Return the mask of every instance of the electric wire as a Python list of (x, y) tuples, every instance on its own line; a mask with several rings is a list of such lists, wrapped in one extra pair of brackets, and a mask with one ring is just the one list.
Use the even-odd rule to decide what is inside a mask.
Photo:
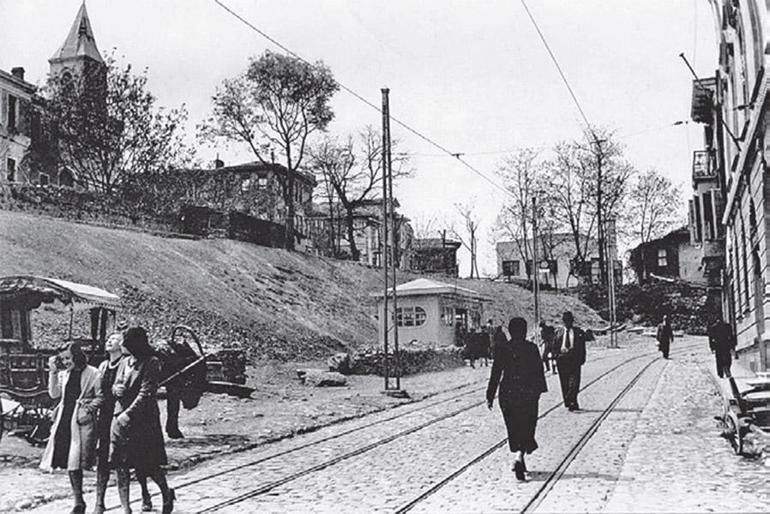
[(547, 51), (559, 74), (579, 112), (588, 130), (597, 141), (598, 139), (589, 120), (576, 96), (574, 91), (566, 77), (557, 59), (539, 26), (526, 3), (525, 0), (520, 0), (528, 16), (539, 36)]
[[(490, 184), (504, 193), (515, 199), (515, 195), (506, 188), (492, 179), (476, 167), (461, 158), (462, 153), (452, 152), (444, 146), (398, 119), (391, 115), (388, 117), (401, 127), (414, 135), (456, 159), (466, 167)], [(231, 15), (288, 54), (307, 64), (312, 64), (301, 56), (284, 45), (274, 38), (251, 23), (229, 7), (220, 0), (213, 1)], [(381, 113), (381, 108), (367, 99), (363, 96), (352, 89), (337, 81), (340, 88), (351, 95), (377, 111)]]

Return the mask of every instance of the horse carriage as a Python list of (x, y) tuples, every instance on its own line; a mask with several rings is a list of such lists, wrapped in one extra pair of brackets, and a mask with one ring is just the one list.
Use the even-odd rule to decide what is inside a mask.
[(734, 377), (730, 377), (729, 381), (732, 397), (728, 398), (724, 406), (724, 412), (721, 420), (723, 424), (723, 434), (730, 442), (736, 454), (741, 455), (754, 455), (760, 452), (766, 445), (770, 446), (770, 373), (760, 373), (757, 377), (747, 381), (747, 388), (739, 388)]
[[(78, 342), (87, 356), (90, 364), (97, 365), (105, 358), (105, 342), (109, 332), (116, 329), (116, 314), (121, 308), (121, 301), (117, 295), (95, 287), (63, 280), (33, 276), (0, 276), (0, 440), (6, 431), (25, 437), (31, 444), (44, 445), (50, 433), (50, 412), (56, 402), (48, 396), (48, 360), (63, 343)], [(170, 437), (182, 437), (177, 425), (180, 403), (187, 408), (196, 407), (204, 390), (247, 396), (253, 390), (240, 384), (208, 380), (208, 367), (222, 363), (211, 362), (194, 331), (187, 326), (179, 325), (173, 328), (170, 339), (156, 343), (155, 347), (162, 364), (162, 386), (167, 398), (167, 432)], [(61, 317), (61, 311), (52, 315), (51, 308), (61, 310), (62, 306), (69, 311), (69, 320), (64, 322), (67, 334), (45, 342), (45, 337), (33, 337), (31, 313), (41, 314), (43, 324), (62, 326), (53, 319)], [(73, 327), (76, 314), (79, 318), (87, 314), (90, 321), (90, 333), (85, 337), (73, 337)]]

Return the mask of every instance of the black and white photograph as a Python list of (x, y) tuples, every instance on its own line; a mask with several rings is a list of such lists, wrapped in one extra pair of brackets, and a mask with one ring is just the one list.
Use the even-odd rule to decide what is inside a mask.
[(757, 513), (770, 511), (770, 232), (770, 0), (0, 0), (0, 513), (56, 514), (149, 513)]

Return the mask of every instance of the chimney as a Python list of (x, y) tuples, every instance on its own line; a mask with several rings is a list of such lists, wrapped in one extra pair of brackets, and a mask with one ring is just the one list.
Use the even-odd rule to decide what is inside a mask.
[(23, 81), (24, 80), (25, 70), (23, 67), (15, 67), (11, 69), (11, 74), (18, 79)]

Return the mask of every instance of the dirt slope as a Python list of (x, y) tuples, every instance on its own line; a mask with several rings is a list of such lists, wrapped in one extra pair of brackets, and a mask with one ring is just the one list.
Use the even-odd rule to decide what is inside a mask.
[[(232, 341), (246, 341), (253, 357), (260, 359), (300, 360), (321, 358), (334, 351), (371, 345), (376, 339), (373, 302), (368, 293), (381, 287), (381, 272), (357, 264), (320, 258), (228, 240), (189, 240), (162, 238), (144, 233), (104, 228), (14, 212), (0, 211), (0, 275), (35, 274), (72, 280), (104, 288), (121, 295), (127, 308), (123, 317), (146, 326), (154, 337), (166, 337), (174, 324), (185, 323), (199, 331), (207, 345), (216, 346)], [(475, 289), (496, 298), (488, 316), (501, 321), (513, 315), (532, 316), (531, 294), (517, 286), (483, 280), (457, 280), (458, 285)], [(567, 308), (572, 309), (581, 325), (593, 326), (601, 323), (597, 315), (575, 298), (544, 294), (543, 309), (546, 318), (554, 320)], [(57, 338), (66, 333), (67, 314), (54, 316), (48, 308), (33, 320), (36, 339)], [(85, 315), (76, 319), (76, 331), (85, 332)], [(400, 282), (417, 277), (401, 275)]]

